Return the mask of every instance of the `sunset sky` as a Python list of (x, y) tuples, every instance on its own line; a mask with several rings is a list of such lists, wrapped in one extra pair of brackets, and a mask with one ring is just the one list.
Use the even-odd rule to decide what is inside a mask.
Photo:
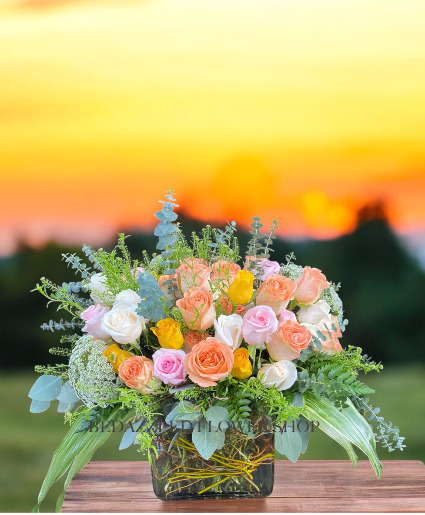
[(156, 201), (172, 187), (186, 214), (218, 223), (233, 218), (246, 225), (252, 215), (262, 216), (266, 224), (276, 217), (284, 236), (331, 238), (354, 228), (356, 209), (372, 199), (385, 200), (393, 227), (401, 234), (425, 239), (425, 4), (424, 0), (128, 0), (106, 1), (0, 0), (0, 255), (12, 254), (19, 240), (38, 246), (51, 238), (66, 243), (102, 244), (119, 228), (153, 227)]

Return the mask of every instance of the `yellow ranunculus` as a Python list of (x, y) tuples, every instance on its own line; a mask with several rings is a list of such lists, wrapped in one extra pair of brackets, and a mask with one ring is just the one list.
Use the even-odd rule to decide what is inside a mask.
[(183, 346), (184, 340), (183, 336), (180, 329), (180, 323), (171, 318), (167, 318), (161, 320), (157, 322), (157, 327), (151, 328), (152, 331), (157, 337), (162, 348), (166, 348), (175, 349), (179, 349)]
[(250, 377), (252, 374), (252, 367), (249, 356), (249, 353), (247, 349), (241, 347), (234, 351), (234, 363), (232, 371), (233, 376), (238, 379), (244, 379)]
[(237, 274), (230, 287), (227, 293), (231, 301), (235, 304), (247, 304), (251, 300), (253, 293), (253, 289), (254, 275), (250, 272), (243, 270), (239, 270)]
[(109, 362), (112, 366), (115, 373), (118, 374), (118, 370), (121, 363), (125, 360), (134, 356), (134, 355), (129, 352), (122, 349), (115, 344), (111, 344), (102, 354), (107, 358)]

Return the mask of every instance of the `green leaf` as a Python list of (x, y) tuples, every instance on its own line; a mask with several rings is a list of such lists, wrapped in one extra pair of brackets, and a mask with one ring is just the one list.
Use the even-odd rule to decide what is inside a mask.
[(222, 440), (222, 434), (225, 434), (220, 431), (215, 431), (214, 426), (210, 432), (209, 429), (209, 424), (205, 423), (205, 419), (192, 431), (192, 442), (195, 446), (200, 454), (203, 458), (208, 460), (218, 447)]
[[(85, 421), (85, 413), (83, 412), (77, 418), (66, 435), (64, 439), (54, 453), (49, 469), (45, 478), (38, 497), (38, 503), (32, 511), (38, 512), (41, 504), (53, 484), (58, 480), (70, 469), (68, 477), (65, 483), (67, 485), (75, 474), (88, 462), (96, 449), (105, 442), (111, 434), (110, 432), (92, 431), (78, 432), (81, 426)], [(106, 422), (112, 420), (117, 414), (117, 409), (113, 409)], [(64, 491), (58, 499), (59, 508), (60, 510), (61, 499), (63, 500)]]
[(296, 462), (300, 456), (303, 445), (303, 442), (300, 434), (297, 430), (293, 431), (292, 429), (284, 431), (275, 431), (275, 437), (274, 441), (276, 450), (280, 453), (286, 455), (289, 460), (293, 462)]
[(377, 455), (374, 435), (372, 429), (363, 416), (358, 413), (351, 401), (347, 399), (347, 408), (340, 411), (329, 401), (324, 398), (319, 399), (311, 397), (307, 397), (306, 402), (304, 416), (311, 421), (319, 421), (319, 428), (340, 444), (347, 452), (355, 467), (357, 463), (357, 457), (352, 447), (354, 445), (367, 455), (374, 470), (378, 478), (382, 475), (382, 465)]
[(30, 391), (28, 395), (31, 399), (38, 401), (50, 401), (54, 400), (58, 396), (61, 391), (62, 384), (62, 380), (60, 377), (49, 375), (43, 375), (36, 380)]
[(293, 397), (292, 404), (293, 406), (303, 408), (304, 404), (304, 402), (303, 395), (300, 393), (299, 392), (295, 392)]
[(174, 423), (180, 421), (195, 421), (199, 419), (202, 415), (200, 408), (188, 401), (182, 401), (177, 404), (166, 417), (166, 423), (169, 424)]
[(218, 428), (220, 422), (223, 422), (228, 420), (229, 418), (229, 414), (227, 408), (219, 406), (211, 406), (206, 412), (205, 417), (208, 422), (212, 422), (210, 423)]

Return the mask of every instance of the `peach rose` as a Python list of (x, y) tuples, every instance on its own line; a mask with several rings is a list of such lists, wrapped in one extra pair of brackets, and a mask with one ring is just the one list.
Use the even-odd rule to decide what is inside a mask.
[(322, 333), (328, 338), (324, 341), (321, 341), (322, 351), (323, 352), (327, 354), (334, 354), (338, 353), (342, 351), (342, 347), (338, 339), (337, 332), (333, 331), (330, 331), (330, 336), (327, 330), (326, 332)]
[(143, 356), (134, 356), (123, 361), (118, 368), (118, 375), (128, 387), (146, 394), (152, 393), (161, 383), (161, 381), (153, 376), (154, 366), (153, 361)]
[(184, 293), (184, 297), (176, 301), (176, 305), (182, 314), (184, 321), (189, 327), (203, 330), (207, 329), (213, 325), (215, 317), (215, 308), (213, 302), (213, 297), (211, 292), (202, 287), (195, 288), (191, 288)]
[[(163, 275), (158, 278), (158, 284), (166, 299), (169, 300), (173, 300), (181, 297), (180, 291), (177, 289), (172, 292), (169, 291), (170, 286), (177, 285), (177, 279), (176, 274), (172, 275)], [(163, 284), (168, 281), (171, 280), (171, 283)]]
[(237, 272), (241, 270), (241, 268), (238, 264), (234, 263), (230, 263), (224, 260), (220, 260), (212, 264), (212, 268), (211, 281), (213, 283), (217, 282), (221, 289), (227, 290), (230, 286), (237, 274)]
[(192, 331), (190, 332), (185, 334), (184, 337), (185, 344), (183, 350), (188, 353), (192, 350), (194, 346), (201, 342), (205, 337), (207, 333), (202, 333), (198, 331)]
[(306, 266), (303, 271), (302, 276), (295, 280), (296, 286), (294, 297), (299, 304), (309, 305), (316, 302), (324, 289), (329, 288), (330, 285), (325, 276), (319, 269)]
[(272, 308), (276, 315), (279, 315), (287, 306), (290, 300), (294, 299), (294, 292), (296, 288), (296, 285), (294, 281), (279, 274), (277, 274), (269, 277), (263, 282), (258, 292), (256, 299), (256, 305), (265, 305)]
[(215, 386), (218, 381), (228, 376), (232, 370), (234, 362), (234, 356), (231, 348), (212, 337), (208, 337), (195, 346), (190, 353), (186, 355), (184, 362), (186, 368), (190, 379), (195, 383), (202, 387)]
[(201, 287), (209, 290), (209, 284), (211, 272), (212, 270), (203, 259), (193, 257), (189, 257), (179, 262), (180, 266), (176, 270), (176, 274), (178, 287), (182, 294), (183, 294), (189, 289), (196, 287)]
[(277, 361), (284, 360), (293, 360), (299, 357), (302, 350), (307, 348), (312, 338), (310, 331), (304, 326), (291, 320), (287, 320), (280, 323), (277, 331), (273, 334), (270, 342), (266, 344), (269, 354), (272, 359)]

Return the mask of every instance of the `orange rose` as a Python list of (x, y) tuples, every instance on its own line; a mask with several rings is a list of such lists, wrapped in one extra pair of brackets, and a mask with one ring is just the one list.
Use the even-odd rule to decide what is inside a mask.
[(232, 371), (234, 360), (232, 349), (228, 346), (211, 337), (209, 337), (194, 346), (190, 353), (186, 355), (184, 362), (186, 368), (190, 379), (195, 383), (202, 387), (215, 386), (216, 382), (228, 376)]
[(215, 282), (219, 281), (219, 286), (223, 289), (227, 290), (230, 286), (236, 276), (237, 272), (241, 270), (241, 267), (235, 263), (230, 263), (224, 260), (220, 260), (212, 264), (212, 269), (211, 282)]
[(191, 331), (193, 332), (186, 333), (184, 336), (185, 345), (183, 349), (184, 351), (189, 352), (193, 349), (193, 347), (202, 341), (206, 335), (205, 333), (202, 333), (198, 331)]
[(209, 282), (211, 273), (211, 269), (203, 259), (193, 257), (189, 257), (179, 262), (180, 266), (176, 270), (177, 283), (180, 291), (183, 294), (189, 289), (196, 287), (202, 287), (209, 290)]
[(294, 297), (298, 303), (305, 305), (309, 305), (316, 302), (324, 289), (329, 288), (330, 285), (325, 276), (319, 269), (306, 266), (303, 271), (302, 276), (295, 280), (296, 286)]
[(256, 299), (256, 305), (265, 305), (272, 308), (276, 315), (278, 315), (285, 309), (288, 304), (294, 297), (294, 292), (296, 288), (296, 285), (294, 281), (279, 274), (277, 274), (269, 277), (263, 282), (258, 292)]
[(128, 387), (146, 394), (152, 393), (162, 382), (154, 377), (153, 378), (154, 362), (143, 356), (132, 356), (134, 357), (124, 360), (120, 365), (118, 371), (119, 376)]
[(213, 302), (213, 297), (211, 292), (201, 287), (191, 288), (184, 293), (184, 297), (176, 301), (176, 305), (182, 314), (184, 320), (187, 325), (192, 328), (196, 328), (204, 331), (213, 325), (215, 317), (215, 308)]
[(272, 359), (277, 361), (286, 360), (290, 361), (299, 357), (302, 350), (307, 348), (312, 338), (310, 331), (304, 326), (291, 320), (286, 320), (278, 325), (278, 330), (273, 335), (270, 342), (266, 344), (269, 354)]

